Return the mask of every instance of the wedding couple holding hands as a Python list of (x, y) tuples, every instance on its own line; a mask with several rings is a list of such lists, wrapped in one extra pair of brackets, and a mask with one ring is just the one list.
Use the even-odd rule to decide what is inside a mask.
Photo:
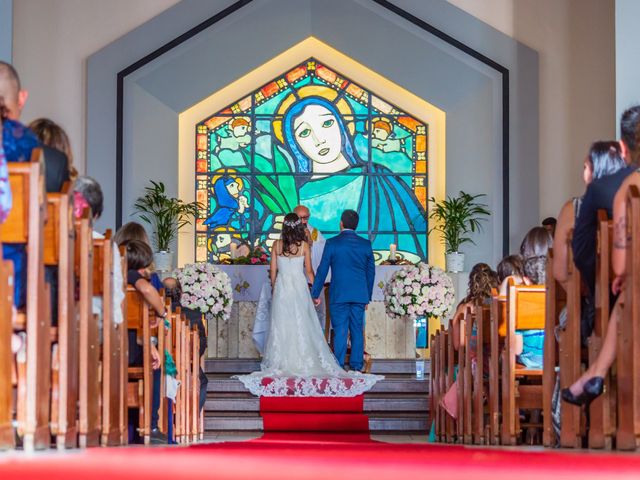
[[(362, 373), (364, 349), (364, 323), (365, 311), (372, 298), (375, 274), (374, 257), (371, 242), (355, 233), (360, 218), (354, 210), (345, 210), (340, 217), (340, 234), (326, 242), (316, 271), (314, 273), (312, 246), (314, 233), (307, 228), (308, 209), (299, 206), (296, 213), (289, 213), (284, 218), (281, 238), (274, 243), (271, 253), (270, 277), (272, 288), (270, 322), (260, 371), (236, 377), (256, 396), (356, 396), (368, 390), (384, 377)], [(331, 282), (329, 289), (329, 306), (334, 337), (334, 353), (326, 342), (315, 307), (321, 304), (321, 295), (330, 270)], [(351, 341), (350, 370), (344, 370), (348, 337)]]

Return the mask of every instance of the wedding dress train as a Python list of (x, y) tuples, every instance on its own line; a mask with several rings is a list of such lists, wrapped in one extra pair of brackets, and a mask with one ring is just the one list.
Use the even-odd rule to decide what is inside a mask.
[(337, 362), (333, 353), (327, 344), (314, 307), (304, 272), (304, 256), (290, 257), (279, 256), (277, 260), (278, 266), (278, 273), (273, 293), (271, 309), (271, 321), (260, 371), (235, 377), (239, 379), (252, 394), (259, 396), (356, 396), (372, 388), (376, 382), (385, 377), (355, 372), (346, 372)]

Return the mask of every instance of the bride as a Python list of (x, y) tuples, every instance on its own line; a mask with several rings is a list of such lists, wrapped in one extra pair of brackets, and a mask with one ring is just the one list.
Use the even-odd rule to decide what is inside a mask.
[(288, 213), (284, 219), (281, 239), (274, 243), (271, 254), (270, 278), (273, 289), (271, 312), (271, 322), (260, 371), (236, 377), (256, 396), (356, 396), (368, 390), (384, 377), (356, 372), (347, 372), (341, 368), (325, 340), (307, 284), (314, 282), (314, 274), (311, 264), (311, 251), (306, 239), (305, 226), (295, 213)]

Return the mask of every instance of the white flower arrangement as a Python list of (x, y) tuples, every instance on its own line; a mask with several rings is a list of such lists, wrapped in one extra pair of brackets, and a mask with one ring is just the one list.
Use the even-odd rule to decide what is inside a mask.
[(386, 285), (384, 292), (386, 311), (391, 318), (408, 318), (414, 320), (421, 317), (443, 317), (450, 312), (454, 302), (454, 290), (452, 280), (442, 269), (423, 263), (405, 267), (397, 271)]
[(206, 263), (187, 264), (183, 269), (174, 271), (173, 275), (180, 282), (182, 289), (181, 305), (186, 308), (197, 310), (203, 313), (207, 319), (221, 319), (225, 321), (229, 319), (233, 302), (233, 294), (230, 280), (227, 274), (212, 264)]

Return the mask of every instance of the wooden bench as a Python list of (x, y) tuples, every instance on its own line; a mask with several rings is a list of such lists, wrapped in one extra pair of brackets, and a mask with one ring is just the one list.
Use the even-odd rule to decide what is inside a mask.
[(566, 294), (561, 284), (554, 279), (553, 267), (554, 251), (550, 249), (547, 256), (546, 275), (546, 301), (543, 376), (542, 382), (543, 386), (543, 445), (547, 447), (555, 446), (556, 435), (553, 426), (552, 418), (553, 412), (552, 398), (557, 380), (556, 368), (558, 364), (558, 346), (555, 333), (560, 313), (566, 305)]
[[(590, 363), (594, 362), (601, 350), (603, 341), (607, 331), (611, 311), (610, 298), (612, 274), (611, 257), (612, 235), (613, 237), (612, 223), (608, 218), (606, 211), (600, 210), (598, 214), (595, 307), (596, 312), (593, 332), (588, 341), (588, 354)], [(615, 396), (613, 390), (612, 374), (608, 374), (605, 378), (605, 389), (603, 394), (591, 403), (590, 408), (588, 442), (589, 448), (602, 448), (611, 449), (615, 431), (616, 419)]]
[(631, 185), (627, 194), (627, 236), (630, 240), (627, 245), (626, 264), (626, 284), (623, 292), (624, 298), (624, 304), (623, 313), (618, 326), (617, 360), (616, 364), (617, 372), (618, 426), (616, 433), (616, 445), (619, 450), (635, 450), (640, 444), (640, 296), (640, 192), (636, 186)]
[(102, 411), (101, 442), (103, 446), (121, 445), (120, 420), (120, 390), (125, 389), (126, 383), (121, 383), (120, 369), (122, 368), (121, 351), (121, 336), (125, 328), (116, 324), (114, 320), (115, 308), (122, 308), (113, 304), (113, 288), (123, 289), (123, 285), (116, 285), (114, 276), (113, 253), (113, 245), (111, 231), (107, 230), (103, 238), (93, 239), (93, 295), (101, 297), (103, 326), (102, 363)]
[[(580, 333), (581, 299), (582, 285), (581, 274), (574, 264), (571, 244), (572, 238), (571, 233), (568, 238), (567, 271), (566, 293), (567, 297), (566, 303), (567, 321), (565, 329), (560, 332), (559, 352), (560, 388), (567, 388), (581, 376), (581, 352)], [(580, 407), (563, 402), (561, 408), (561, 421), (560, 446), (567, 448), (581, 448), (582, 440), (580, 431), (581, 411)]]
[(500, 445), (502, 440), (502, 433), (501, 422), (502, 414), (500, 409), (501, 389), (500, 374), (501, 376), (500, 363), (500, 359), (506, 335), (506, 298), (499, 295), (497, 289), (493, 289), (492, 294), (490, 310), (490, 328), (489, 333), (490, 337), (489, 341), (490, 345), (489, 368), (489, 400), (488, 404), (489, 416), (489, 443), (493, 445)]
[[(510, 445), (517, 445), (520, 432), (520, 424), (519, 413), (521, 409), (542, 409), (542, 387), (541, 382), (542, 370), (526, 368), (516, 364), (517, 349), (516, 330), (543, 330), (545, 325), (545, 287), (540, 285), (528, 286), (523, 285), (515, 286), (511, 285), (508, 292), (507, 313), (507, 331), (503, 353), (502, 372), (502, 415), (503, 444)], [(522, 380), (528, 383), (523, 385)]]
[(79, 402), (79, 443), (81, 447), (99, 446), (100, 442), (101, 424), (101, 394), (99, 330), (97, 320), (93, 313), (93, 259), (92, 220), (90, 210), (87, 208), (75, 223), (76, 235), (76, 272), (79, 288), (79, 297), (78, 304), (80, 328), (80, 362), (79, 383), (80, 387)]
[(143, 364), (139, 366), (128, 366), (128, 380), (127, 407), (137, 409), (139, 418), (138, 429), (145, 445), (150, 444), (151, 426), (152, 391), (153, 374), (151, 360), (151, 322), (149, 305), (145, 302), (142, 296), (135, 288), (128, 286), (126, 293), (126, 320), (128, 330), (135, 330), (137, 339), (142, 343), (143, 357)]
[(56, 438), (57, 448), (75, 448), (78, 443), (78, 427), (77, 423), (79, 390), (79, 325), (75, 301), (74, 253), (75, 245), (75, 232), (73, 218), (73, 204), (70, 183), (65, 183), (61, 193), (47, 193), (47, 203), (48, 219), (44, 229), (44, 259), (45, 267), (57, 267), (57, 328), (52, 328), (52, 386), (51, 427), (52, 433)]
[(118, 416), (118, 420), (120, 436), (120, 444), (124, 445), (128, 444), (128, 364), (129, 352), (127, 324), (127, 297), (126, 293), (127, 289), (126, 277), (127, 271), (127, 256), (125, 247), (116, 247), (120, 249), (121, 263), (121, 270), (123, 274), (123, 281), (122, 285), (118, 285), (118, 288), (122, 288), (125, 297), (122, 305), (123, 323), (120, 327), (119, 344), (120, 357), (119, 380), (119, 396), (118, 401), (119, 407)]
[(13, 297), (14, 289), (13, 266), (11, 262), (0, 259), (0, 365), (6, 366), (0, 370), (0, 450), (15, 448), (15, 437), (12, 423), (13, 401), (12, 367), (13, 357), (11, 346), (13, 329), (11, 321), (12, 317)]
[(49, 307), (49, 290), (44, 281), (43, 236), (46, 202), (43, 171), (41, 163), (42, 149), (33, 149), (31, 162), (17, 163), (9, 163), (9, 179), (13, 197), (13, 206), (10, 214), (0, 230), (0, 241), (6, 244), (25, 245), (27, 254), (26, 273), (26, 291), (28, 292), (25, 309), (19, 312), (15, 329), (25, 331), (27, 340), (26, 355), (20, 356), (19, 375), (18, 398), (16, 407), (18, 420), (18, 433), (22, 435), (24, 450), (29, 451), (36, 449), (50, 448), (49, 418), (50, 414), (50, 379), (51, 325)]

